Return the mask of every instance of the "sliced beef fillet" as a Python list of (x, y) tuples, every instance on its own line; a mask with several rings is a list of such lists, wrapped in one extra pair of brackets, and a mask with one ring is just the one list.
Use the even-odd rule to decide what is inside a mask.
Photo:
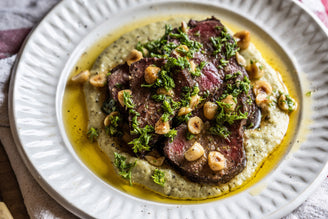
[[(223, 82), (224, 77), (227, 72), (222, 68), (218, 68), (220, 64), (220, 60), (225, 57), (221, 54), (214, 54), (215, 49), (210, 38), (220, 36), (223, 29), (223, 26), (220, 21), (214, 18), (212, 18), (202, 21), (198, 21), (190, 20), (188, 24), (189, 29), (187, 31), (188, 37), (192, 40), (197, 41), (202, 44), (202, 51), (196, 52), (190, 60), (198, 66), (203, 62), (207, 63), (201, 70), (201, 74), (198, 78), (197, 76), (189, 79), (197, 83), (198, 83), (201, 93), (206, 90), (210, 93), (214, 93)], [(175, 43), (180, 43), (179, 39), (169, 36), (168, 40)], [(231, 64), (239, 67), (234, 59)], [(174, 34), (179, 32), (177, 28), (173, 30)], [(229, 41), (233, 42), (232, 37)], [(224, 46), (221, 50), (225, 50)]]
[[(235, 54), (229, 58), (226, 57), (227, 54), (225, 44), (221, 47), (221, 52), (216, 54), (213, 52), (217, 49), (213, 45), (211, 38), (221, 37), (227, 33), (227, 31), (221, 22), (213, 17), (202, 21), (190, 20), (188, 24), (189, 28), (188, 31), (188, 35), (190, 39), (198, 41), (203, 45), (202, 52), (197, 52), (194, 56), (193, 60), (197, 65), (203, 61), (207, 63), (203, 69), (200, 77), (196, 77), (194, 78), (199, 85), (201, 91), (208, 90), (212, 95), (217, 97), (221, 95), (226, 86), (229, 82), (225, 81), (226, 75), (238, 72), (242, 73), (238, 77), (233, 79), (230, 83), (234, 83), (238, 80), (242, 81), (245, 76), (249, 77), (244, 67), (238, 64)], [(254, 96), (251, 89), (247, 94), (243, 93), (239, 95), (238, 101), (242, 108), (242, 112), (248, 112), (248, 116), (247, 125), (255, 128), (259, 125), (260, 117), (260, 110), (254, 103)], [(234, 40), (230, 35), (225, 38), (227, 38), (231, 44), (234, 44)], [(220, 59), (228, 61), (226, 64), (222, 64)], [(246, 104), (249, 97), (251, 100), (252, 104)]]
[[(138, 112), (141, 115), (138, 118), (139, 127), (142, 128), (146, 126), (147, 124), (154, 127), (156, 123), (161, 117), (163, 113), (162, 108), (162, 103), (156, 101), (152, 99), (153, 91), (152, 93), (152, 88), (144, 87), (140, 86), (143, 84), (147, 84), (144, 78), (145, 69), (149, 66), (154, 65), (160, 68), (165, 64), (165, 59), (150, 58), (146, 58), (134, 63), (130, 67), (130, 78), (131, 78), (129, 82), (132, 93), (132, 100), (135, 105), (134, 110)], [(133, 115), (130, 114), (129, 118), (130, 124), (132, 119)]]
[[(248, 119), (236, 120), (232, 125), (224, 124), (231, 134), (226, 138), (211, 134), (205, 130), (193, 139), (188, 141), (186, 137), (188, 130), (186, 125), (181, 125), (177, 128), (178, 132), (172, 143), (169, 140), (165, 141), (163, 150), (164, 154), (174, 166), (191, 180), (198, 182), (211, 183), (225, 183), (242, 171), (245, 165), (245, 154), (243, 144), (244, 129), (246, 125), (254, 124), (255, 127), (258, 122), (260, 117), (260, 112), (254, 101), (254, 96), (251, 89), (240, 93), (237, 97), (237, 101), (238, 111), (248, 114)], [(198, 65), (202, 62), (207, 63), (201, 71), (202, 75), (191, 79), (198, 84), (201, 92), (207, 90), (210, 94), (206, 101), (214, 101), (218, 100), (228, 87), (234, 86), (244, 80), (248, 75), (244, 68), (238, 64), (235, 54), (228, 58), (225, 45), (221, 49), (221, 53), (213, 53), (217, 49), (213, 45), (211, 38), (222, 37), (226, 30), (219, 20), (213, 18), (202, 21), (195, 21), (191, 20), (188, 24), (189, 28), (187, 33), (190, 39), (198, 41), (203, 45), (202, 52), (196, 52), (191, 60)], [(226, 168), (219, 171), (213, 171), (208, 164), (208, 154), (212, 151), (218, 151), (223, 154), (226, 160)], [(203, 146), (205, 152), (203, 156), (195, 161), (187, 161), (184, 156), (185, 153), (196, 141)], [(199, 116), (204, 122), (205, 120), (201, 107), (193, 111), (193, 116)], [(227, 40), (232, 44), (234, 44), (232, 37), (225, 35)], [(184, 74), (191, 74), (184, 70)], [(230, 79), (226, 79), (233, 75)]]
[[(231, 127), (231, 131), (232, 131), (231, 140), (226, 140), (217, 136), (211, 135), (207, 133), (200, 134), (193, 139), (188, 141), (186, 135), (188, 130), (186, 125), (180, 125), (177, 129), (177, 136), (174, 138), (173, 142), (167, 141), (164, 147), (163, 151), (165, 155), (173, 165), (176, 168), (189, 179), (196, 182), (211, 183), (224, 183), (228, 181), (237, 174), (242, 171), (245, 165), (245, 153), (242, 145), (243, 143), (243, 134), (242, 127)], [(208, 154), (212, 151), (219, 151), (226, 159), (226, 168), (219, 171), (213, 171), (208, 164)], [(184, 156), (185, 153), (196, 141), (203, 146), (205, 152), (202, 157), (195, 161), (187, 161)], [(237, 128), (236, 130), (232, 130), (232, 129)]]
[[(141, 115), (138, 117), (139, 127), (143, 127), (147, 124), (154, 127), (156, 122), (159, 120), (163, 113), (162, 106), (162, 102), (157, 102), (150, 97), (156, 93), (156, 89), (152, 88), (142, 87), (141, 85), (146, 84), (144, 77), (144, 73), (146, 68), (153, 65), (162, 68), (166, 62), (164, 59), (152, 58), (146, 58), (134, 63), (130, 67), (130, 88), (132, 91), (132, 98), (135, 105), (135, 110)], [(186, 86), (191, 87), (195, 85), (195, 82), (190, 79), (190, 74), (185, 74), (185, 72), (180, 70), (181, 69), (172, 70), (172, 76), (175, 83), (173, 101), (180, 101), (182, 93), (182, 87)]]
[(110, 95), (110, 97), (116, 101), (117, 101), (117, 95), (120, 90), (127, 89), (129, 88), (129, 66), (125, 63), (120, 65), (119, 65), (112, 69), (111, 74), (112, 75), (109, 75), (107, 79), (108, 81), (108, 87)]

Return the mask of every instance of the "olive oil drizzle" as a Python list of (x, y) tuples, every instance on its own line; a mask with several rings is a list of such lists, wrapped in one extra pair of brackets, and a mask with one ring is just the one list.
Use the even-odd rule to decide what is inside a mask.
[[(73, 147), (80, 158), (97, 176), (114, 187), (124, 192), (143, 199), (160, 202), (174, 204), (192, 204), (212, 201), (224, 198), (238, 193), (248, 188), (258, 182), (274, 169), (286, 152), (292, 140), (295, 133), (294, 129), (297, 125), (297, 120), (299, 112), (298, 110), (290, 114), (290, 121), (286, 135), (282, 142), (265, 160), (256, 173), (239, 187), (217, 198), (211, 198), (204, 200), (186, 200), (182, 199), (178, 200), (162, 196), (148, 190), (138, 185), (130, 186), (128, 182), (120, 177), (115, 171), (112, 163), (99, 148), (96, 142), (90, 142), (87, 137), (87, 125), (88, 121), (87, 114), (82, 87), (68, 83), (66, 87), (63, 102), (63, 116), (65, 129), (68, 137)], [(77, 63), (71, 74), (73, 75), (85, 69), (90, 69), (93, 63), (103, 50), (123, 34), (133, 29), (147, 24), (151, 21), (152, 22), (163, 20), (163, 16), (152, 20), (138, 22), (120, 30), (113, 35), (108, 35), (92, 46), (83, 54)], [(296, 91), (295, 85), (292, 82), (291, 70), (283, 60), (279, 59), (278, 53), (269, 47), (259, 35), (252, 35), (252, 42), (261, 53), (264, 59), (277, 71), (281, 73), (284, 81), (289, 89), (289, 92), (298, 102), (300, 98)], [(230, 23), (227, 19), (224, 23), (229, 29), (235, 32), (246, 28), (235, 23)]]

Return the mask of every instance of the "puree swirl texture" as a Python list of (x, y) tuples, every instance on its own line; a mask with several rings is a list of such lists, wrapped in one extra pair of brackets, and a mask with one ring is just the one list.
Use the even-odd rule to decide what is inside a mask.
[[(88, 126), (97, 130), (99, 147), (110, 159), (116, 167), (118, 173), (130, 180), (131, 184), (140, 184), (159, 194), (175, 198), (185, 198), (200, 199), (222, 195), (238, 187), (251, 178), (264, 160), (282, 140), (287, 130), (289, 118), (288, 111), (281, 110), (276, 103), (281, 95), (287, 93), (287, 89), (282, 82), (279, 74), (270, 67), (251, 43), (237, 55), (242, 56), (250, 72), (252, 64), (256, 63), (264, 75), (259, 79), (254, 79), (250, 81), (246, 78), (247, 74), (241, 63), (237, 70), (229, 68), (232, 62), (230, 58), (238, 62), (235, 52), (229, 58), (225, 52), (224, 60), (219, 50), (216, 61), (209, 60), (210, 55), (195, 51), (188, 60), (185, 47), (180, 50), (175, 48), (171, 51), (175, 59), (186, 57), (187, 62), (194, 61), (199, 71), (185, 77), (193, 79), (174, 80), (176, 87), (171, 87), (176, 95), (170, 100), (172, 111), (163, 119), (165, 108), (151, 123), (151, 119), (142, 120), (148, 115), (140, 116), (143, 111), (138, 111), (137, 104), (145, 107), (144, 103), (137, 102), (134, 93), (147, 91), (132, 86), (134, 78), (129, 77), (129, 67), (125, 62), (130, 51), (137, 47), (143, 52), (147, 52), (140, 46), (152, 40), (160, 39), (165, 33), (165, 23), (176, 27), (180, 26), (181, 20), (177, 19), (154, 23), (136, 29), (123, 35), (106, 49), (98, 58), (91, 70), (91, 75), (98, 75), (111, 73), (113, 78), (117, 71), (125, 72), (127, 76), (113, 85), (109, 79), (108, 84), (111, 89), (107, 91), (106, 87), (95, 87), (88, 83), (84, 84), (84, 90), (89, 117)], [(234, 104), (223, 105), (230, 93), (224, 93), (228, 88), (223, 89), (215, 88), (216, 84), (207, 86), (211, 80), (207, 78), (203, 79), (207, 69), (211, 69), (207, 72), (213, 73), (213, 71), (222, 72), (220, 81), (233, 80), (229, 83), (233, 86), (238, 81), (249, 81), (249, 87), (243, 94), (244, 98), (235, 98), (239, 111), (235, 110), (235, 120), (230, 124), (227, 119), (221, 123), (216, 119), (211, 120), (206, 118), (202, 112), (205, 102), (212, 102), (218, 105), (226, 119), (226, 114), (233, 115), (225, 106), (229, 107)], [(204, 157), (197, 159), (203, 162), (189, 161), (199, 163), (201, 168), (181, 168), (181, 163), (175, 161), (170, 155), (169, 151), (170, 145), (175, 145), (175, 138), (180, 136), (182, 132), (188, 132), (185, 140), (188, 147), (183, 150), (184, 153), (197, 142), (201, 142), (205, 148)], [(108, 101), (108, 95), (116, 101), (116, 109), (122, 117), (118, 130), (107, 130), (103, 121), (107, 115), (102, 108), (104, 101)], [(228, 157), (220, 170), (213, 169), (207, 158), (212, 150), (227, 157), (228, 151), (238, 144), (240, 149), (240, 160), (236, 163)], [(147, 132), (151, 133), (151, 141), (144, 147), (137, 147), (141, 144), (128, 144), (141, 136), (140, 132), (130, 134), (135, 121), (134, 116), (136, 116), (138, 128), (152, 127)], [(181, 88), (188, 82), (190, 90), (189, 97), (197, 95), (202, 99), (194, 108), (190, 106), (191, 102), (174, 107), (174, 103), (179, 101), (184, 94)], [(188, 126), (188, 118), (199, 117), (203, 122), (201, 134), (192, 134)], [(162, 119), (168, 121), (171, 129), (177, 131), (167, 135), (156, 133), (156, 122)], [(143, 62), (163, 68), (168, 58), (159, 57), (145, 59), (130, 65), (130, 68), (136, 67), (137, 63)], [(178, 122), (174, 120), (182, 107), (193, 108), (190, 112), (186, 113), (187, 119)], [(165, 162), (159, 166), (150, 161), (147, 157), (159, 158), (166, 154)], [(195, 177), (205, 166), (208, 172), (214, 173), (215, 177)], [(132, 93), (125, 92), (125, 106), (119, 103), (119, 91), (131, 89)], [(270, 84), (271, 92), (263, 98), (263, 83)], [(144, 82), (146, 89), (158, 90), (162, 86)], [(189, 26), (195, 25), (195, 21), (191, 21), (188, 26), (194, 31), (193, 35), (196, 42), (198, 32)], [(212, 138), (216, 139), (214, 145), (222, 146), (208, 150)], [(260, 124), (256, 124), (259, 118), (257, 105), (261, 108), (262, 116)], [(169, 42), (178, 45), (182, 42), (173, 37)], [(126, 173), (122, 174), (122, 161), (127, 164)], [(237, 171), (228, 171), (231, 165), (239, 166)], [(212, 47), (216, 42), (208, 40), (205, 46)], [(217, 25), (218, 33), (221, 33), (223, 26)], [(226, 32), (229, 40), (234, 43), (227, 30)], [(245, 139), (240, 143), (235, 143), (238, 138)], [(182, 70), (179, 74), (186, 74), (191, 72)], [(154, 103), (157, 108), (161, 108), (161, 104)], [(187, 28), (184, 23), (180, 29)], [(128, 99), (132, 101), (129, 108)], [(143, 74), (144, 69), (140, 72), (135, 73)], [(166, 87), (166, 92), (171, 89)], [(151, 97), (145, 100), (151, 101)], [(130, 113), (133, 109), (136, 113)], [(212, 129), (212, 132), (204, 132)], [(191, 174), (190, 169), (195, 170)], [(204, 61), (204, 66), (200, 67)], [(229, 142), (234, 142), (233, 146)], [(126, 174), (131, 174), (128, 178)]]

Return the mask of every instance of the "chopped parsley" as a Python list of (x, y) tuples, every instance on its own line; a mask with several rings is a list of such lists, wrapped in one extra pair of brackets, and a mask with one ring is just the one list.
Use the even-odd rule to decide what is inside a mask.
[[(239, 49), (236, 42), (227, 31), (225, 28), (219, 28), (220, 31), (221, 29), (220, 36), (216, 37), (211, 37), (210, 40), (215, 50), (213, 51), (213, 55), (221, 54), (223, 55), (225, 59), (222, 60), (227, 60), (236, 55), (236, 53)], [(221, 62), (221, 65), (226, 63), (222, 62), (224, 63)]]
[(174, 115), (174, 111), (180, 107), (180, 102), (175, 102), (171, 97), (167, 96), (166, 97), (164, 101), (163, 100), (162, 108), (164, 112), (162, 118), (164, 122), (168, 121), (170, 116)]
[(168, 57), (166, 63), (158, 74), (158, 78), (156, 80), (153, 84), (142, 84), (141, 87), (165, 88), (167, 91), (173, 88), (175, 88), (175, 83), (172, 77), (172, 75), (177, 69), (181, 69), (190, 68), (190, 64), (187, 58), (185, 57), (180, 57), (176, 58), (172, 57)]
[(196, 71), (192, 71), (190, 72), (192, 76), (194, 76), (199, 77), (200, 76), (202, 72), (201, 71), (206, 65), (207, 63), (204, 61), (202, 61), (199, 65), (195, 70)]
[(184, 107), (188, 107), (190, 103), (191, 97), (199, 93), (199, 91), (200, 91), (198, 86), (197, 85), (193, 87), (194, 88), (188, 87), (186, 86), (182, 88), (182, 92), (183, 92), (181, 99), (181, 106)]
[(133, 102), (131, 94), (126, 91), (123, 92), (124, 103), (125, 107), (131, 109), (135, 107), (134, 103)]
[(226, 113), (225, 108), (230, 107), (229, 104), (223, 102), (217, 101), (216, 102), (218, 105), (218, 110), (215, 118), (217, 124), (222, 124), (227, 123), (230, 125), (232, 125), (236, 120), (247, 119), (248, 113), (249, 112), (241, 113), (239, 110), (238, 114), (236, 111), (231, 112), (227, 112)]
[(136, 161), (133, 163), (127, 163), (126, 161), (126, 157), (118, 153), (114, 152), (114, 158), (115, 156), (114, 164), (119, 170), (119, 174), (125, 179), (129, 180), (130, 184), (131, 185), (132, 185), (131, 176), (131, 171), (133, 167), (135, 167), (137, 161)]
[[(243, 80), (236, 79), (235, 83), (229, 84), (227, 84), (227, 86), (223, 93), (223, 95), (221, 96), (221, 100), (222, 99), (226, 98), (230, 93), (233, 97), (238, 97), (240, 94), (244, 92), (246, 94), (249, 92), (250, 88), (250, 81), (248, 77), (246, 76), (244, 76)], [(225, 80), (233, 78), (235, 77), (234, 75), (239, 73), (238, 72), (233, 75), (231, 77), (229, 74), (229, 78), (227, 75), (226, 76)]]
[(152, 94), (152, 99), (157, 102), (162, 102), (162, 108), (164, 112), (162, 116), (162, 120), (165, 122), (168, 121), (171, 116), (174, 115), (175, 110), (179, 108), (181, 103), (179, 102), (175, 102), (170, 96), (163, 94), (154, 94), (153, 96)]
[(223, 67), (227, 65), (228, 62), (229, 64), (229, 61), (222, 58), (221, 60), (220, 58), (220, 63), (222, 67), (223, 65)]
[(87, 136), (91, 142), (95, 142), (93, 141), (99, 136), (98, 131), (96, 128), (91, 127), (88, 132), (87, 135)]
[(162, 171), (158, 169), (155, 169), (153, 175), (152, 174), (153, 181), (157, 184), (161, 186), (164, 186), (165, 182), (165, 173)]
[(217, 135), (226, 139), (227, 138), (229, 137), (230, 133), (230, 132), (227, 127), (223, 126), (219, 124), (215, 124), (217, 125), (210, 127), (209, 132), (214, 135)]
[(173, 38), (179, 39), (180, 43), (180, 44), (185, 45), (189, 48), (189, 51), (191, 56), (196, 52), (200, 50), (203, 46), (200, 42), (196, 41), (190, 40), (188, 34), (184, 33), (181, 28), (178, 29), (178, 33), (170, 33), (169, 36)]
[(177, 130), (173, 129), (171, 129), (168, 133), (163, 136), (170, 138), (170, 142), (173, 142), (174, 137), (177, 135)]
[(174, 124), (178, 125), (177, 126), (183, 123), (189, 122), (188, 121), (192, 113), (191, 111), (190, 113), (180, 116), (176, 116), (174, 119)]
[(285, 96), (285, 100), (279, 100), (282, 101), (287, 104), (288, 108), (288, 112), (290, 112), (294, 111), (295, 107), (296, 109), (296, 104), (294, 100), (287, 94), (282, 93), (284, 92), (279, 91), (279, 96), (278, 100), (282, 94), (283, 95)]
[[(226, 138), (230, 135), (230, 131), (228, 130), (227, 126), (231, 125), (238, 120), (247, 119), (248, 115), (248, 112), (243, 113), (240, 111), (238, 111), (239, 106), (233, 112), (227, 112), (226, 108), (230, 108), (230, 104), (219, 101), (216, 102), (218, 106), (218, 110), (216, 114), (215, 119), (214, 125), (209, 129), (210, 133), (216, 135)], [(222, 100), (229, 95), (232, 95), (236, 103), (236, 98), (242, 93), (248, 94), (250, 87), (250, 80), (245, 76), (243, 80), (236, 79), (242, 72), (239, 71), (233, 74), (228, 74), (225, 76), (225, 80), (235, 79), (234, 83), (228, 84), (226, 88), (221, 96), (218, 100)]]
[(243, 74), (239, 71), (236, 72), (232, 74), (226, 74), (225, 76), (225, 80), (235, 79), (236, 78), (241, 75)]
[(312, 95), (312, 91), (308, 91), (308, 93), (307, 91), (305, 95), (308, 97), (310, 97)]
[(173, 30), (171, 25), (165, 25), (165, 32), (163, 36), (160, 39), (151, 41), (144, 44), (138, 43), (136, 49), (140, 51), (145, 55), (143, 50), (146, 49), (148, 52), (149, 56), (154, 57), (168, 57), (172, 51), (173, 50), (178, 46), (174, 44), (167, 41), (169, 35), (172, 31)]
[(186, 133), (186, 139), (189, 140), (193, 139), (195, 136), (196, 135), (192, 134), (188, 131)]
[(121, 136), (123, 135), (122, 131), (119, 130), (119, 124), (121, 121), (122, 120), (120, 115), (113, 115), (115, 116), (110, 115), (109, 117), (109, 121), (110, 121), (108, 126), (105, 127), (106, 134), (110, 135), (111, 136)]
[(262, 69), (264, 68), (262, 64), (260, 64), (258, 60), (252, 60), (251, 58), (250, 63), (251, 64), (257, 64), (257, 65), (260, 70), (264, 70)]
[(151, 126), (147, 125), (143, 128), (140, 128), (137, 119), (138, 116), (140, 116), (140, 113), (133, 109), (135, 106), (132, 100), (132, 99), (131, 95), (127, 92), (123, 92), (124, 102), (125, 106), (130, 109), (129, 112), (132, 116), (132, 124), (131, 122), (132, 129), (129, 134), (139, 135), (139, 136), (128, 143), (133, 145), (132, 148), (135, 154), (144, 151), (149, 151), (150, 149), (149, 143), (151, 139), (152, 135), (152, 132), (154, 132), (154, 128)]
[(133, 144), (132, 150), (133, 148), (134, 153), (136, 153), (144, 151), (149, 151), (150, 149), (149, 143), (152, 137), (152, 133), (154, 132), (154, 128), (152, 126), (148, 125), (147, 124), (144, 128), (134, 127), (134, 129), (132, 132), (132, 133), (137, 132), (138, 135), (139, 133), (139, 137), (137, 138), (135, 138), (130, 142), (127, 144)]

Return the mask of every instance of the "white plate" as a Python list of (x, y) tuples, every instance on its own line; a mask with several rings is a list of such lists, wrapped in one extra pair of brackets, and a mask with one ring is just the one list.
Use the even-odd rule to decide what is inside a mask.
[[(328, 147), (326, 134), (328, 129), (328, 90), (327, 57), (328, 45), (327, 32), (321, 24), (296, 2), (284, 0), (276, 1), (237, 0), (169, 1), (147, 0), (65, 0), (58, 4), (43, 20), (31, 34), (18, 58), (11, 78), (10, 101), (10, 122), (15, 141), (22, 157), (33, 176), (50, 195), (66, 208), (81, 217), (113, 218), (128, 218), (133, 215), (133, 218), (229, 218), (280, 217), (288, 213), (306, 199), (306, 198), (327, 174)], [(199, 13), (210, 15), (225, 16), (239, 19), (269, 34), (281, 47), (295, 65), (297, 71), (294, 75), (295, 82), (299, 84), (298, 91), (304, 93), (304, 82), (309, 81), (309, 89), (314, 90), (312, 108), (313, 112), (309, 135), (301, 145), (294, 144), (299, 150), (290, 150), (277, 168), (256, 186), (263, 185), (257, 194), (253, 193), (254, 187), (228, 198), (204, 204), (180, 205), (157, 203), (136, 198), (121, 192), (105, 183), (90, 171), (78, 158), (68, 140), (63, 128), (61, 110), (62, 99), (65, 85), (69, 73), (80, 56), (88, 47), (106, 34), (125, 24), (137, 20), (153, 16)], [(301, 116), (304, 116), (304, 102), (301, 98)]]

